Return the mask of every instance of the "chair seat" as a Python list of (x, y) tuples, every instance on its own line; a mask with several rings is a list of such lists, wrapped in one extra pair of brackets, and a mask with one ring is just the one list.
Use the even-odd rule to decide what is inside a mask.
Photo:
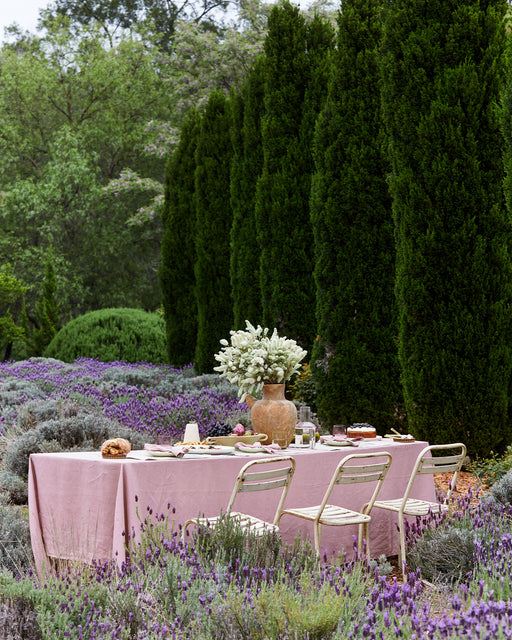
[[(326, 504), (321, 517), (318, 521), (321, 525), (338, 526), (356, 524), (369, 523), (371, 519), (368, 515), (338, 506)], [(287, 509), (282, 512), (284, 513), (295, 516), (316, 522), (321, 505), (311, 507)]]
[[(443, 512), (448, 510), (448, 506), (444, 504), (414, 499), (408, 499), (403, 510), (403, 514), (414, 516), (426, 516), (430, 511), (434, 512)], [(398, 512), (402, 510), (403, 499), (397, 499), (393, 500), (376, 501), (373, 508), (380, 508), (396, 512)]]
[(218, 523), (221, 518), (225, 520), (228, 517), (236, 521), (237, 524), (245, 531), (249, 531), (256, 535), (263, 535), (270, 532), (279, 532), (278, 526), (253, 516), (238, 512), (231, 512), (229, 515), (199, 518), (189, 521), (195, 525), (204, 527), (209, 526), (213, 527)]

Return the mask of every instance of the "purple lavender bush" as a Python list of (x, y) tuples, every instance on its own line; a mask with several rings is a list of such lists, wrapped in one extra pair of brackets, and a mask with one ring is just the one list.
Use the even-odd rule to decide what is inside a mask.
[[(421, 580), (421, 570), (411, 571), (405, 584), (371, 571), (365, 562), (327, 563), (317, 560), (312, 548), (276, 547), (276, 538), (250, 539), (234, 555), (231, 541), (237, 537), (236, 526), (229, 522), (213, 546), (198, 533), (182, 541), (179, 529), (171, 528), (166, 514), (148, 514), (141, 524), (139, 542), (132, 547), (129, 561), (118, 567), (115, 562), (97, 564), (80, 572), (67, 572), (48, 578), (42, 586), (29, 577), (22, 580), (0, 575), (0, 592), (14, 599), (22, 593), (38, 615), (39, 630), (44, 638), (60, 637), (123, 640), (129, 638), (212, 640), (272, 639), (303, 640), (387, 640), (403, 638), (408, 640), (458, 638), (474, 640), (511, 638), (512, 634), (512, 605), (509, 588), (512, 543), (510, 515), (489, 501), (476, 508), (473, 515), (478, 533), (475, 537), (475, 568), (468, 582), (454, 583), (441, 611), (431, 607), (428, 591), (433, 586)], [(445, 518), (440, 526), (469, 526), (470, 509)], [(439, 525), (439, 520), (426, 518), (409, 535), (418, 541), (429, 527)], [(273, 559), (266, 565), (254, 560), (266, 553)]]
[(230, 421), (235, 424), (240, 413), (247, 412), (247, 407), (238, 403), (235, 389), (217, 376), (195, 376), (190, 366), (178, 370), (170, 366), (145, 363), (130, 364), (119, 362), (103, 363), (93, 359), (79, 359), (70, 365), (48, 358), (33, 358), (27, 361), (0, 364), (0, 428), (3, 432), (16, 425), (22, 414), (24, 404), (30, 402), (32, 414), (36, 413), (35, 405), (37, 401), (58, 403), (73, 402), (79, 405), (82, 412), (98, 414), (140, 434), (150, 442), (160, 435), (167, 435), (179, 440), (188, 421), (198, 422), (202, 438), (215, 423)]
[[(376, 563), (333, 561), (316, 557), (310, 545), (297, 543), (286, 548), (276, 536), (248, 540), (229, 519), (216, 531), (198, 531), (182, 540), (180, 529), (171, 527), (172, 514), (153, 514), (149, 505), (137, 539), (125, 538), (130, 548), (129, 561), (119, 566), (115, 560), (82, 568), (64, 567), (40, 583), (30, 572), (26, 522), (12, 514), (23, 514), (24, 507), (6, 506), (24, 500), (23, 470), (17, 467), (19, 439), (24, 448), (52, 441), (63, 447), (93, 446), (106, 433), (93, 426), (96, 421), (131, 432), (133, 440), (152, 441), (162, 433), (180, 439), (186, 422), (199, 422), (201, 436), (218, 421), (236, 423), (246, 407), (240, 406), (230, 384), (227, 391), (217, 378), (196, 377), (190, 367), (181, 370), (148, 364), (103, 363), (85, 358), (71, 364), (40, 358), (0, 365), (0, 427), (3, 437), (0, 483), (0, 565), (8, 570), (0, 574), (1, 618), (23, 621), (25, 640), (65, 638), (115, 640), (141, 639), (240, 640), (384, 640), (499, 639), (512, 638), (512, 596), (509, 577), (512, 573), (512, 506), (494, 499), (481, 500), (476, 507), (471, 505), (471, 494), (460, 500), (451, 513), (418, 518), (407, 530), (409, 576), (404, 585), (381, 574)], [(442, 607), (432, 604), (442, 594)]]

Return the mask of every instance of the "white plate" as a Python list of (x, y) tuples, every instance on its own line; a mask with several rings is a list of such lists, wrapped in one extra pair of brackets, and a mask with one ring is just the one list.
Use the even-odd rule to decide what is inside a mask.
[[(198, 449), (194, 449), (190, 448), (185, 454), (185, 456), (190, 455), (226, 455), (234, 453), (234, 447), (216, 445), (212, 448)], [(176, 458), (179, 456), (174, 456), (171, 452), (163, 451), (156, 451), (146, 450), (147, 454), (153, 457), (161, 457)]]
[(330, 446), (340, 447), (347, 446), (355, 446), (349, 441), (340, 441), (328, 440), (323, 442), (323, 444)]
[(305, 444), (300, 444), (290, 443), (288, 446), (288, 447), (293, 448), (308, 448), (310, 447), (309, 443)]
[(266, 454), (271, 453), (276, 453), (280, 451), (281, 450), (271, 451), (267, 450), (262, 447), (257, 448), (240, 445), (234, 449), (238, 451), (245, 453), (257, 454), (264, 453)]
[(235, 452), (235, 447), (231, 446), (214, 445), (213, 448), (200, 449), (190, 448), (189, 449), (186, 455), (192, 454), (195, 455), (201, 454), (210, 455), (222, 455), (231, 454)]

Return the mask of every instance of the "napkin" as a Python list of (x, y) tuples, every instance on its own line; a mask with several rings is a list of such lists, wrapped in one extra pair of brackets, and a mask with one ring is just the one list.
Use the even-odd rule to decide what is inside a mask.
[(181, 445), (163, 445), (147, 443), (144, 445), (144, 449), (148, 451), (161, 452), (169, 453), (172, 456), (177, 457), (181, 457), (190, 450), (188, 447)]
[(267, 445), (260, 443), (262, 442), (258, 442), (251, 444), (244, 443), (240, 442), (236, 442), (234, 446), (236, 450), (237, 449), (245, 449), (243, 450), (250, 449), (256, 451), (254, 452), (260, 451), (264, 451), (269, 453), (273, 453), (281, 449), (280, 445), (276, 443), (266, 444)]

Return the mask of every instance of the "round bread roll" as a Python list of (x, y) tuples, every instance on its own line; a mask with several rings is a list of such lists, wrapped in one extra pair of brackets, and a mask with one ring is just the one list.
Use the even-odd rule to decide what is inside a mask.
[(114, 438), (106, 441), (102, 444), (101, 449), (102, 456), (107, 457), (125, 457), (127, 453), (131, 452), (131, 446), (130, 442), (125, 439), (121, 438)]

